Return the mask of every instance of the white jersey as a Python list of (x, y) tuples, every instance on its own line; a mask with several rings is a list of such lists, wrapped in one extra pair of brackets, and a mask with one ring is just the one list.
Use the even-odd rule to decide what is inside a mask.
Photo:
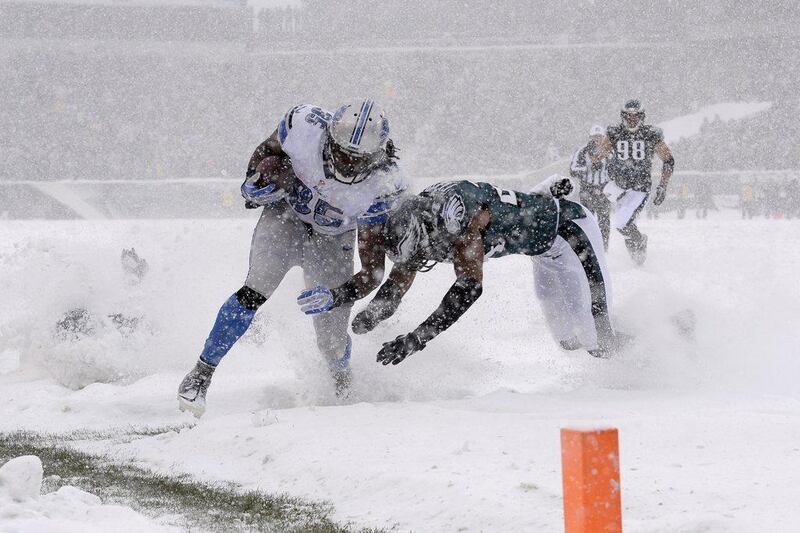
[(613, 158), (611, 154), (598, 161), (594, 161), (592, 158), (590, 145), (587, 144), (573, 154), (570, 165), (570, 175), (574, 178), (579, 178), (581, 185), (587, 184), (589, 185), (602, 186), (609, 182), (609, 178), (608, 165)]
[(371, 224), (384, 222), (393, 201), (407, 187), (397, 172), (379, 170), (360, 182), (353, 184), (344, 184), (334, 179), (332, 172), (326, 168), (323, 152), (327, 128), (332, 115), (321, 108), (306, 104), (292, 108), (281, 121), (278, 128), (279, 140), (283, 150), (290, 158), (294, 173), (299, 181), (292, 191), (287, 191), (286, 200), (300, 219), (313, 227), (314, 231), (322, 234), (335, 235), (354, 229), (358, 223)]

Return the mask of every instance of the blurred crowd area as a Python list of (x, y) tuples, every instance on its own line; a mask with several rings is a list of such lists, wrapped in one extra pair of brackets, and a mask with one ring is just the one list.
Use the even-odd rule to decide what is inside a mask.
[(797, 178), (785, 181), (767, 182), (755, 180), (744, 183), (741, 187), (739, 195), (739, 208), (743, 219), (751, 219), (758, 216), (778, 219), (785, 218), (789, 219), (800, 218), (800, 185)]
[(0, 2), (0, 178), (8, 180), (134, 179), (241, 176), (252, 149), (272, 131), (288, 108), (307, 101), (331, 108), (348, 99), (371, 94), (388, 110), (403, 169), (411, 176), (501, 175), (523, 172), (566, 160), (585, 140), (590, 125), (617, 123), (620, 103), (631, 96), (643, 99), (651, 123), (690, 113), (706, 105), (726, 101), (772, 101), (771, 109), (747, 120), (704, 123), (701, 134), (673, 145), (678, 170), (796, 169), (799, 145), (785, 140), (798, 138), (800, 107), (795, 85), (800, 55), (795, 39), (800, 15), (776, 2), (753, 13), (715, 0), (698, 7), (690, 2), (668, 2), (631, 11), (630, 2), (566, 2), (557, 10), (550, 3), (501, 0), (494, 2), (343, 2), (316, 0), (271, 3), (268, 9), (243, 1), (192, 2), (187, 5), (158, 4), (140, 7), (110, 0), (88, 3)]
[[(671, 0), (664, 2), (637, 2), (629, 0), (578, 0), (564, 1), (542, 0), (439, 0), (432, 2), (409, 0), (402, 2), (376, 2), (372, 0), (299, 0), (269, 9), (256, 11), (255, 43), (277, 44), (289, 40), (297, 45), (313, 48), (335, 45), (356, 46), (433, 46), (494, 44), (515, 45), (531, 43), (554, 44), (613, 42), (680, 42), (750, 35), (785, 35), (796, 31), (800, 16), (793, 1), (785, 0), (756, 3), (725, 0)], [(347, 30), (366, 20), (364, 31)], [(324, 25), (340, 31), (321, 31)]]
[(674, 213), (678, 219), (691, 218), (706, 219), (710, 213), (733, 209), (737, 210), (743, 219), (765, 218), (770, 219), (800, 219), (800, 188), (799, 173), (782, 177), (761, 178), (750, 176), (739, 179), (722, 179), (718, 176), (679, 176), (670, 187), (670, 193), (665, 203), (660, 206), (648, 204), (646, 211), (647, 218), (657, 218), (665, 213)]
[(130, 179), (219, 175), (239, 162), (236, 156), (252, 132), (244, 131), (237, 117), (246, 106), (252, 105), (237, 86), (245, 77), (236, 64), (208, 62), (198, 58), (171, 58), (162, 56), (110, 55), (66, 51), (21, 53), (11, 59), (16, 68), (0, 70), (0, 82), (9, 101), (0, 103), (0, 142), (1, 147), (0, 176), (11, 179)]

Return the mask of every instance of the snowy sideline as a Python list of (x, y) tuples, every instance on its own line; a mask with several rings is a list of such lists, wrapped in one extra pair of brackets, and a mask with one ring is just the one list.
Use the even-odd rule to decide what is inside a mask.
[[(337, 521), (409, 531), (552, 531), (561, 529), (559, 428), (569, 424), (619, 426), (625, 529), (629, 531), (800, 531), (796, 485), (800, 462), (800, 334), (797, 329), (800, 252), (795, 245), (800, 221), (738, 219), (730, 212), (714, 212), (708, 220), (643, 219), (642, 227), (650, 236), (650, 258), (644, 268), (633, 268), (617, 235), (609, 256), (615, 292), (614, 313), (618, 327), (638, 336), (637, 344), (617, 360), (594, 360), (584, 353), (564, 353), (548, 338), (533, 292), (529, 261), (518, 256), (488, 262), (484, 295), (457, 325), (398, 367), (385, 368), (373, 362), (380, 343), (412, 328), (432, 310), (453, 279), (452, 268), (442, 265), (420, 278), (396, 316), (371, 334), (354, 338), (354, 394), (347, 406), (336, 403), (323, 361), (317, 356), (310, 322), (295, 309), (294, 298), (303, 287), (299, 270), (292, 271), (256, 319), (261, 332), (235, 347), (215, 376), (206, 416), (198, 422), (177, 410), (174, 394), (179, 379), (193, 363), (221, 302), (240, 285), (245, 274), (252, 220), (0, 222), (0, 431), (28, 430), (54, 433), (81, 430), (125, 433), (129, 428), (191, 426), (145, 438), (76, 442), (83, 451), (107, 454), (162, 472), (187, 472), (202, 480), (235, 482), (243, 487), (333, 502)], [(98, 319), (96, 336), (72, 342), (56, 341), (53, 326), (66, 310), (87, 307)], [(132, 246), (150, 262), (150, 274), (140, 286), (128, 286), (119, 267), (120, 250)], [(693, 341), (678, 334), (670, 317), (688, 308), (698, 317)], [(135, 335), (121, 336), (106, 316), (116, 313), (143, 317)], [(60, 498), (53, 494), (42, 496), (37, 505)]]
[(12, 459), (0, 467), (0, 531), (7, 532), (94, 533), (104, 533), (109, 531), (134, 533), (144, 531), (180, 531), (179, 529), (163, 526), (124, 506), (116, 505), (103, 505), (98, 497), (72, 486), (63, 486), (56, 491), (44, 495), (40, 494), (43, 480), (42, 462), (37, 456), (23, 456)]

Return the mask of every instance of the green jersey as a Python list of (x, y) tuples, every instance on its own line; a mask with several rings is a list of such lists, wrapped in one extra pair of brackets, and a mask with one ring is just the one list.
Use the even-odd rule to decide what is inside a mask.
[(527, 194), (498, 188), (488, 183), (463, 181), (439, 182), (425, 189), (419, 196), (430, 200), (433, 218), (429, 220), (433, 227), (429, 228), (427, 245), (424, 251), (425, 259), (443, 262), (452, 262), (455, 242), (464, 234), (470, 221), (481, 208), (487, 209), (491, 214), (490, 223), (483, 233), (485, 258), (498, 257), (512, 254), (539, 255), (548, 250), (556, 239), (560, 215), (560, 202), (549, 195)]

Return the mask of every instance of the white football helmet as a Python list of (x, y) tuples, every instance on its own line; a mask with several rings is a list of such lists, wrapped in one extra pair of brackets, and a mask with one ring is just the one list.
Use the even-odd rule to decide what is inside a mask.
[(348, 184), (358, 183), (366, 178), (372, 170), (386, 158), (385, 148), (389, 137), (389, 123), (384, 111), (370, 99), (346, 104), (338, 108), (328, 126), (328, 140), (325, 147), (326, 157), (332, 165), (334, 177), (337, 181)]

